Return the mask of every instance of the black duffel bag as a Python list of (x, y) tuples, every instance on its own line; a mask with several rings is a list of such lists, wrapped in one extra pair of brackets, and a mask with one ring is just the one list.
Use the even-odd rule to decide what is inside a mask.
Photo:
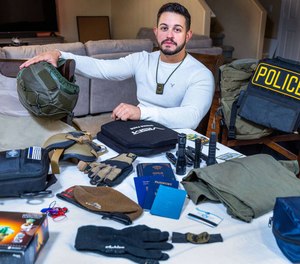
[(241, 102), (239, 116), (258, 124), (281, 131), (289, 133), (293, 133), (299, 129), (300, 121), (300, 63), (293, 61), (277, 57), (272, 59), (264, 59), (260, 61), (249, 84)]
[(176, 147), (178, 133), (175, 131), (155, 122), (149, 121), (140, 120), (136, 121), (123, 121), (117, 120), (105, 124), (101, 126), (101, 131), (97, 135), (97, 139), (104, 143), (106, 145), (114, 150), (119, 153), (129, 152), (135, 154), (139, 156), (147, 156), (157, 154), (168, 151)]

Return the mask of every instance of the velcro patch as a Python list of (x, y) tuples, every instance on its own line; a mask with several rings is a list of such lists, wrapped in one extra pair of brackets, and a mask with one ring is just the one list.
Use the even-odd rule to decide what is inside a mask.
[(30, 147), (28, 148), (27, 159), (40, 160), (41, 160), (41, 156), (42, 148), (40, 147), (32, 146), (34, 147)]
[(257, 68), (251, 81), (253, 85), (255, 85), (263, 88), (268, 89), (281, 94), (300, 100), (300, 73), (277, 66), (262, 62), (264, 63), (259, 64)]

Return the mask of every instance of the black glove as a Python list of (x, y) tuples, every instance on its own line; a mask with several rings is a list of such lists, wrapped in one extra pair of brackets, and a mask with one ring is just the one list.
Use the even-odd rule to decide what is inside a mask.
[(172, 244), (167, 242), (169, 237), (169, 233), (165, 231), (164, 232), (157, 229), (151, 228), (145, 225), (137, 225), (137, 226), (126, 228), (121, 230), (117, 230), (109, 227), (95, 226), (84, 226), (79, 228), (77, 234), (75, 242), (75, 249), (82, 251), (91, 251), (110, 257), (117, 257), (126, 258), (138, 263), (156, 264), (161, 260), (166, 260), (169, 258), (168, 254), (161, 252), (164, 250), (169, 250), (173, 248)]
[(108, 186), (112, 187), (120, 183), (132, 172), (133, 168), (132, 163), (136, 159), (137, 155), (130, 153), (122, 153), (122, 154), (107, 160), (99, 162), (93, 162), (89, 164), (85, 162), (81, 161), (78, 164), (78, 168), (88, 174), (89, 178), (91, 179), (90, 182), (92, 185), (101, 186)]

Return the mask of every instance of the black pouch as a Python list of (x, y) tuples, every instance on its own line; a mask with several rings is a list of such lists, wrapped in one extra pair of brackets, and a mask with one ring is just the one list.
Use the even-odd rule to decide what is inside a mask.
[(272, 226), (272, 231), (276, 240), (278, 246), (282, 252), (291, 262), (296, 263), (300, 263), (300, 207), (300, 196), (292, 196), (290, 197), (280, 197), (276, 198), (276, 200), (273, 212), (273, 216), (270, 220), (269, 226), (273, 225)]
[(49, 186), (55, 183), (56, 179), (54, 175), (49, 174), (49, 159), (48, 152), (44, 149), (40, 147), (30, 147), (25, 149), (9, 150), (0, 152), (0, 197), (29, 197), (45, 195), (49, 195), (52, 191), (46, 190)]
[(289, 133), (295, 132), (299, 129), (300, 121), (300, 64), (297, 62), (280, 58), (276, 58), (272, 59), (265, 59), (261, 60), (257, 67), (244, 95), (240, 107), (239, 116), (260, 125), (270, 128)]
[(128, 152), (133, 153), (139, 156), (147, 156), (161, 153), (167, 151), (176, 147), (178, 133), (175, 131), (155, 122), (142, 120), (136, 121), (113, 121), (106, 124), (102, 125), (101, 130), (97, 135), (97, 139), (104, 143), (106, 145), (119, 153), (124, 152)]

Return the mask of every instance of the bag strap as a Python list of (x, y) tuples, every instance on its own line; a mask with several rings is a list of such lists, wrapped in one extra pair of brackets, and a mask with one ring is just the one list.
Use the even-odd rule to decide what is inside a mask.
[(244, 98), (245, 91), (243, 90), (241, 90), (239, 95), (237, 99), (233, 102), (231, 111), (230, 120), (228, 131), (228, 138), (231, 139), (235, 139), (236, 137), (235, 125), (238, 112), (238, 110), (241, 104), (242, 100), (243, 96)]
[(49, 174), (47, 176), (47, 183), (45, 189), (49, 188), (50, 186), (57, 182), (57, 179), (53, 173)]
[[(107, 149), (93, 142), (93, 138), (89, 132), (76, 132), (63, 133), (52, 136), (44, 143), (44, 148), (48, 149), (51, 165), (51, 169), (52, 173), (56, 174), (60, 174), (59, 164), (59, 160), (64, 156), (62, 155), (69, 154), (66, 156), (71, 156), (77, 159), (83, 159), (83, 155), (85, 152), (85, 156), (89, 155), (88, 161), (91, 159), (96, 160), (98, 157), (107, 152)], [(90, 147), (88, 149), (84, 148), (83, 144)], [(70, 152), (71, 148), (73, 150)]]
[(59, 160), (65, 149), (61, 148), (62, 149), (55, 149), (52, 154), (50, 160), (51, 168), (51, 172), (54, 174), (60, 174), (59, 164)]
[(57, 179), (54, 174), (48, 174), (46, 180), (46, 182), (45, 189), (41, 191), (34, 192), (24, 193), (20, 195), (20, 198), (28, 198), (41, 197), (48, 196), (53, 193), (52, 192), (51, 190), (47, 190), (50, 186), (57, 182)]

